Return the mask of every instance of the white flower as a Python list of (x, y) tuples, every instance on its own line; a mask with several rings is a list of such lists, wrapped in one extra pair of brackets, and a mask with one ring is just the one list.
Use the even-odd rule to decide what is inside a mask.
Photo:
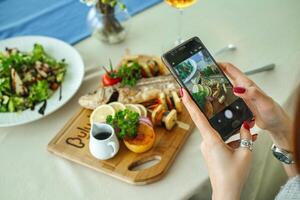
[(97, 4), (98, 0), (80, 0), (80, 2), (86, 4), (88, 6), (93, 6)]

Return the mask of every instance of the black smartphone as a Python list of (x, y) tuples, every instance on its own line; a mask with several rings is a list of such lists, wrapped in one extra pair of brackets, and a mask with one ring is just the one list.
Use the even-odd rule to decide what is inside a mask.
[(239, 130), (245, 120), (250, 120), (253, 118), (253, 114), (242, 99), (234, 95), (233, 91), (233, 87), (205, 46), (198, 37), (193, 37), (169, 51), (162, 56), (162, 60), (169, 69), (181, 87), (185, 88), (198, 106), (205, 115), (214, 129), (218, 131), (224, 141), (225, 141)]

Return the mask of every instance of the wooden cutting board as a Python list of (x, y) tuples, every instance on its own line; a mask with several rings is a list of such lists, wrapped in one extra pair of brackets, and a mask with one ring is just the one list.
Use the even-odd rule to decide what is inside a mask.
[[(91, 155), (89, 151), (89, 132), (90, 128), (89, 117), (91, 113), (91, 110), (81, 109), (48, 144), (48, 150), (57, 155), (106, 174), (132, 184), (141, 185), (147, 184), (161, 179), (171, 165), (177, 154), (194, 127), (194, 125), (187, 111), (184, 109), (183, 113), (179, 114), (178, 119), (180, 122), (171, 131), (167, 131), (164, 127), (155, 127), (156, 139), (153, 148), (147, 152), (139, 154), (134, 153), (128, 150), (121, 140), (120, 143), (120, 149), (117, 155), (111, 159), (104, 161), (98, 160)], [(139, 170), (137, 166), (141, 164), (153, 160), (160, 161), (155, 165), (145, 169)]]

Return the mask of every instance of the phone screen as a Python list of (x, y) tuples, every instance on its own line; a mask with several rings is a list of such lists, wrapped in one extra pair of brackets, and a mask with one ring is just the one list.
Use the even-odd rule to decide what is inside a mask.
[(233, 94), (232, 85), (219, 68), (213, 59), (205, 48), (200, 48), (199, 50), (183, 61), (173, 67), (174, 71), (177, 75), (177, 76), (186, 87), (191, 95), (208, 119), (210, 119), (223, 110), (239, 98)]

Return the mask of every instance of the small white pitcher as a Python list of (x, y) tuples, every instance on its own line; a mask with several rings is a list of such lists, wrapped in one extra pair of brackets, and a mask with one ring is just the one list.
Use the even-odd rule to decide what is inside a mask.
[(119, 150), (119, 142), (117, 138), (114, 130), (113, 127), (107, 124), (103, 123), (93, 123), (90, 131), (90, 135), (89, 148), (92, 155), (96, 158), (102, 160), (106, 160), (111, 158), (115, 156)]

